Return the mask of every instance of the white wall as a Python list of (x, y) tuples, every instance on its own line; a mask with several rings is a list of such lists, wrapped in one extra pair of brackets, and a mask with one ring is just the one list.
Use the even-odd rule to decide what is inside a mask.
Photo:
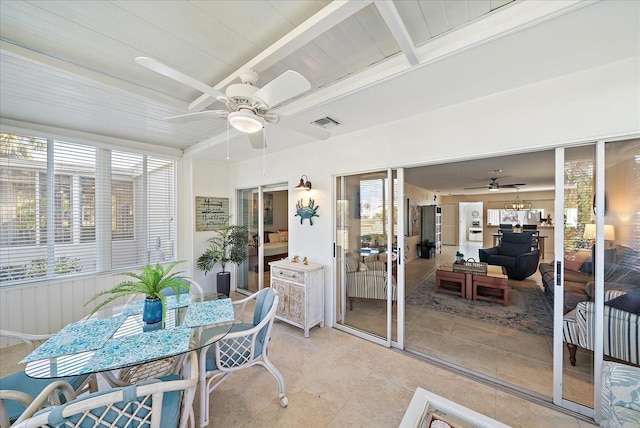
[(232, 198), (233, 190), (230, 186), (229, 177), (229, 167), (228, 163), (199, 159), (186, 159), (181, 162), (182, 170), (180, 175), (182, 179), (178, 187), (179, 203), (179, 218), (181, 234), (178, 240), (181, 244), (178, 250), (178, 259), (188, 261), (181, 267), (185, 274), (193, 279), (201, 285), (205, 291), (215, 291), (215, 281), (216, 273), (222, 270), (219, 265), (206, 275), (196, 268), (196, 260), (208, 246), (206, 240), (216, 235), (210, 231), (195, 232), (195, 196), (206, 196), (226, 198), (230, 198), (230, 204), (229, 209), (232, 223), (234, 222), (235, 204), (235, 198)]
[[(640, 62), (638, 57), (486, 97), (385, 125), (305, 145), (283, 152), (267, 155), (267, 171), (262, 173), (263, 160), (257, 159), (231, 165), (231, 187), (240, 188), (279, 182), (289, 182), (289, 206), (290, 254), (308, 255), (311, 261), (325, 265), (326, 319), (331, 326), (334, 312), (329, 303), (333, 301), (333, 229), (332, 208), (334, 175), (392, 167), (413, 166), (523, 152), (562, 145), (592, 141), (600, 137), (628, 135), (640, 132)], [(293, 215), (295, 202), (301, 196), (313, 198), (320, 207), (313, 226), (301, 225)], [(312, 190), (303, 194), (292, 189), (304, 173), (315, 184)]]
[[(262, 174), (263, 159), (256, 159), (232, 165), (199, 159), (182, 160), (179, 170), (178, 201), (179, 240), (178, 257), (189, 261), (186, 272), (208, 289), (212, 289), (211, 274), (206, 278), (194, 268), (195, 260), (200, 255), (211, 232), (194, 232), (194, 195), (229, 197), (232, 214), (235, 206), (235, 189), (286, 182), (289, 186), (288, 221), (290, 254), (308, 256), (310, 261), (325, 264), (325, 313), (327, 325), (333, 325), (333, 225), (332, 208), (334, 175), (393, 167), (411, 166), (521, 152), (566, 144), (593, 141), (598, 138), (636, 134), (640, 131), (640, 62), (638, 57), (497, 94), (385, 125), (300, 146), (287, 151), (267, 155), (268, 170)], [(86, 312), (82, 305), (93, 293), (109, 285), (99, 275), (81, 280), (51, 281), (28, 286), (8, 287), (0, 291), (0, 328), (37, 332), (55, 332), (72, 318), (77, 319)], [(313, 198), (319, 210), (313, 226), (294, 217), (296, 200)], [(314, 184), (310, 192), (293, 190), (302, 174), (306, 174)], [(34, 307), (45, 308), (32, 318)], [(39, 286), (48, 285), (47, 293), (41, 293)]]

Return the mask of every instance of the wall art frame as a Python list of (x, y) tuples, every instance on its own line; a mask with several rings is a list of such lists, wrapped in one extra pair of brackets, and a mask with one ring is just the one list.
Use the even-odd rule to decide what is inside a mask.
[(228, 222), (229, 214), (229, 198), (201, 196), (195, 196), (195, 212), (196, 232), (203, 231), (212, 231), (221, 228)]

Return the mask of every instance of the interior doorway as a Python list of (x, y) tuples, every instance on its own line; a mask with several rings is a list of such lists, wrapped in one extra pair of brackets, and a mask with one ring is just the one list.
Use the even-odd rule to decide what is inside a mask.
[(483, 202), (459, 202), (459, 215), (458, 219), (459, 227), (459, 241), (460, 245), (483, 243)]

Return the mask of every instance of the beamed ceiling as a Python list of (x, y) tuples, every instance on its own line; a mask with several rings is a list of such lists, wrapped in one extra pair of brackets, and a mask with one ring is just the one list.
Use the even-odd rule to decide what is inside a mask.
[[(177, 155), (223, 160), (227, 158), (227, 140), (231, 161), (239, 161), (262, 155), (262, 150), (252, 149), (246, 136), (231, 128), (227, 139), (227, 121), (218, 118), (175, 124), (163, 119), (187, 113), (192, 102), (205, 99), (199, 91), (140, 66), (134, 59), (139, 56), (151, 57), (222, 92), (230, 83), (237, 83), (240, 72), (249, 68), (259, 72), (258, 88), (267, 84), (287, 70), (296, 70), (311, 82), (311, 90), (272, 108), (276, 112), (307, 123), (329, 116), (342, 124), (327, 128), (335, 137), (519, 87), (638, 55), (638, 2), (466, 0), (342, 1), (61, 1), (0, 1), (0, 115), (4, 130), (28, 129), (70, 139), (87, 139), (122, 145), (132, 141), (163, 147)], [(309, 136), (275, 125), (266, 125), (267, 154), (316, 141)], [(206, 109), (222, 109), (224, 105), (210, 99), (200, 104)], [(535, 176), (514, 178), (534, 182)]]

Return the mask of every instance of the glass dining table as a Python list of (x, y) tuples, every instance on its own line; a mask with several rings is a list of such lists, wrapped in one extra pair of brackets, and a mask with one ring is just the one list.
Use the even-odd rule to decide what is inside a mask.
[(115, 370), (136, 366), (171, 357), (179, 356), (201, 348), (206, 340), (220, 340), (230, 331), (234, 318), (234, 314), (231, 299), (213, 292), (212, 294), (185, 294), (167, 297), (167, 308), (164, 328), (149, 331), (142, 318), (144, 299), (132, 301), (125, 305), (115, 305), (102, 309), (89, 319), (71, 323), (54, 335), (19, 362), (26, 363), (25, 372), (30, 377), (47, 379), (95, 373), (102, 373), (109, 377), (109, 373)]

